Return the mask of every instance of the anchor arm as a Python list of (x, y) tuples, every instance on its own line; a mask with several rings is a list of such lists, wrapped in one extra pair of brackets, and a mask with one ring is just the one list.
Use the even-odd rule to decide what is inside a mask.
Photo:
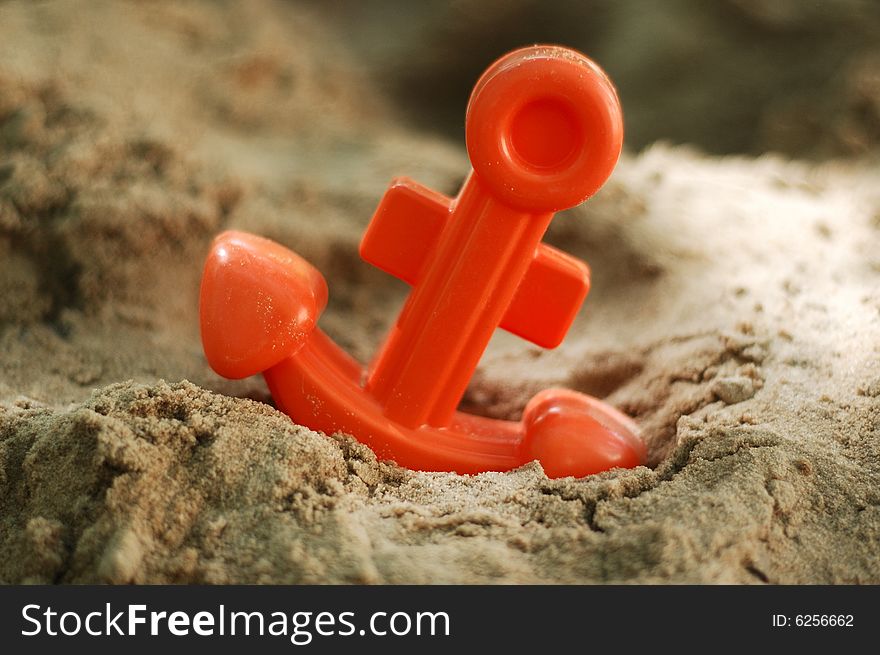
[(450, 211), (451, 199), (406, 177), (401, 177), (393, 180), (377, 208), (360, 244), (360, 255), (365, 261), (411, 285), (416, 284), (424, 264), (440, 236)]
[(549, 245), (541, 244), (536, 251), (536, 255), (526, 272), (501, 322), (500, 327), (538, 346), (549, 349), (557, 347), (562, 341), (575, 318), (590, 288), (590, 271), (585, 263)]
[[(361, 242), (360, 253), (364, 260), (411, 285), (417, 284), (424, 265), (439, 239), (449, 215), (452, 200), (406, 177), (393, 180), (380, 203)], [(560, 344), (578, 312), (589, 290), (590, 274), (586, 264), (563, 252), (545, 244), (540, 244), (499, 326), (536, 345), (546, 348), (554, 348)]]

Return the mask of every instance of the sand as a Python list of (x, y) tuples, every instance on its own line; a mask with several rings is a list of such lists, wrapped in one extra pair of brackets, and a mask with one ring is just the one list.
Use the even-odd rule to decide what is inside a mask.
[(471, 411), (514, 419), (531, 394), (551, 384), (599, 395), (638, 420), (649, 448), (649, 466), (575, 479), (549, 480), (536, 462), (511, 472), (467, 476), (409, 471), (383, 461), (350, 437), (315, 434), (274, 410), (263, 380), (223, 381), (206, 366), (198, 337), (197, 296), (201, 264), (212, 236), (224, 228), (245, 229), (274, 239), (308, 257), (328, 278), (331, 299), (321, 327), (359, 359), (368, 359), (400, 307), (407, 288), (358, 260), (357, 242), (391, 176), (403, 173), (452, 194), (468, 168), (462, 144), (409, 126), (330, 22), (312, 4), (0, 3), (0, 582), (190, 583), (880, 583), (880, 169), (872, 158), (796, 161), (777, 155), (719, 157), (662, 143), (624, 155), (612, 179), (592, 201), (557, 218), (547, 240), (591, 263), (594, 288), (563, 347), (544, 352), (502, 332), (493, 340), (463, 404)]

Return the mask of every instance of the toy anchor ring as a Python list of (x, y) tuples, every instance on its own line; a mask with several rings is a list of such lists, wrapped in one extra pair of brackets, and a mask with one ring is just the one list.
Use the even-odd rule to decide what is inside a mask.
[(564, 389), (546, 389), (527, 403), (520, 421), (504, 421), (456, 411), (460, 401), (494, 330), (499, 326), (545, 348), (560, 344), (589, 290), (589, 270), (583, 262), (540, 242), (555, 212), (578, 204), (599, 190), (616, 164), (622, 146), (622, 116), (614, 87), (598, 66), (581, 54), (561, 47), (539, 46), (517, 50), (496, 61), (480, 78), (470, 98), (466, 118), (466, 145), (473, 168), (454, 200), (405, 178), (394, 179), (375, 213), (359, 247), (362, 258), (413, 287), (398, 319), (371, 364), (365, 369), (315, 326), (329, 296), (326, 282), (317, 270), (297, 254), (269, 240), (241, 232), (227, 231), (215, 239), (204, 269), (200, 295), (201, 334), (207, 361), (218, 374), (238, 379), (262, 372), (277, 406), (296, 422), (325, 433), (347, 432), (369, 446), (380, 456), (412, 469), (466, 473), (508, 470), (538, 459), (549, 477), (582, 476), (615, 467), (632, 467), (644, 462), (645, 450), (632, 420), (596, 398)]

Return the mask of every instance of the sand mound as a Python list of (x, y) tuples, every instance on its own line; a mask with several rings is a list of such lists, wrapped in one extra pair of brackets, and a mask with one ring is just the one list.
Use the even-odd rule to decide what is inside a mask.
[(549, 384), (564, 385), (603, 397), (639, 420), (650, 448), (650, 466), (575, 480), (547, 480), (539, 466), (469, 477), (404, 471), (348, 438), (315, 434), (274, 411), (262, 380), (222, 381), (206, 367), (198, 340), (196, 298), (202, 260), (212, 235), (227, 227), (252, 230), (298, 250), (323, 270), (332, 296), (322, 326), (361, 360), (368, 358), (401, 304), (406, 288), (357, 260), (359, 237), (391, 175), (408, 174), (442, 191), (453, 192), (467, 168), (462, 148), (400, 128), (341, 46), (328, 54), (321, 46), (333, 29), (297, 5), (258, 2), (240, 6), (91, 3), (87, 17), (77, 3), (0, 4), (0, 510), (0, 580), (7, 582), (880, 582), (880, 255), (880, 171), (863, 163), (802, 164), (773, 157), (719, 159), (661, 145), (624, 158), (608, 186), (586, 205), (557, 219), (547, 239), (593, 267), (593, 292), (564, 346), (545, 353), (503, 333), (494, 340), (464, 403), (470, 410), (515, 418), (530, 394)]

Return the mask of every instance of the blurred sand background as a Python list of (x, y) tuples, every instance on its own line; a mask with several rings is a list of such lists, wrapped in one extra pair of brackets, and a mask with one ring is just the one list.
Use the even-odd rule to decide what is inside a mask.
[[(879, 583), (880, 571), (880, 6), (863, 0), (805, 3), (794, 0), (513, 2), (0, 2), (0, 582), (578, 582)], [(499, 332), (464, 401), (469, 410), (514, 419), (532, 393), (548, 385), (563, 385), (605, 398), (640, 422), (649, 446), (650, 466), (580, 479), (548, 480), (538, 465), (469, 477), (404, 471), (347, 437), (329, 438), (299, 427), (274, 410), (262, 380), (224, 381), (206, 366), (198, 337), (197, 292), (203, 258), (213, 235), (225, 228), (245, 229), (276, 240), (310, 258), (331, 284), (323, 329), (362, 361), (369, 358), (403, 302), (405, 286), (359, 261), (356, 244), (389, 180), (400, 173), (452, 194), (468, 169), (461, 132), (467, 95), (478, 74), (506, 49), (542, 40), (576, 46), (600, 62), (619, 87), (627, 124), (627, 150), (609, 184), (590, 202), (557, 218), (547, 239), (593, 267), (593, 289), (565, 345), (548, 353)]]

